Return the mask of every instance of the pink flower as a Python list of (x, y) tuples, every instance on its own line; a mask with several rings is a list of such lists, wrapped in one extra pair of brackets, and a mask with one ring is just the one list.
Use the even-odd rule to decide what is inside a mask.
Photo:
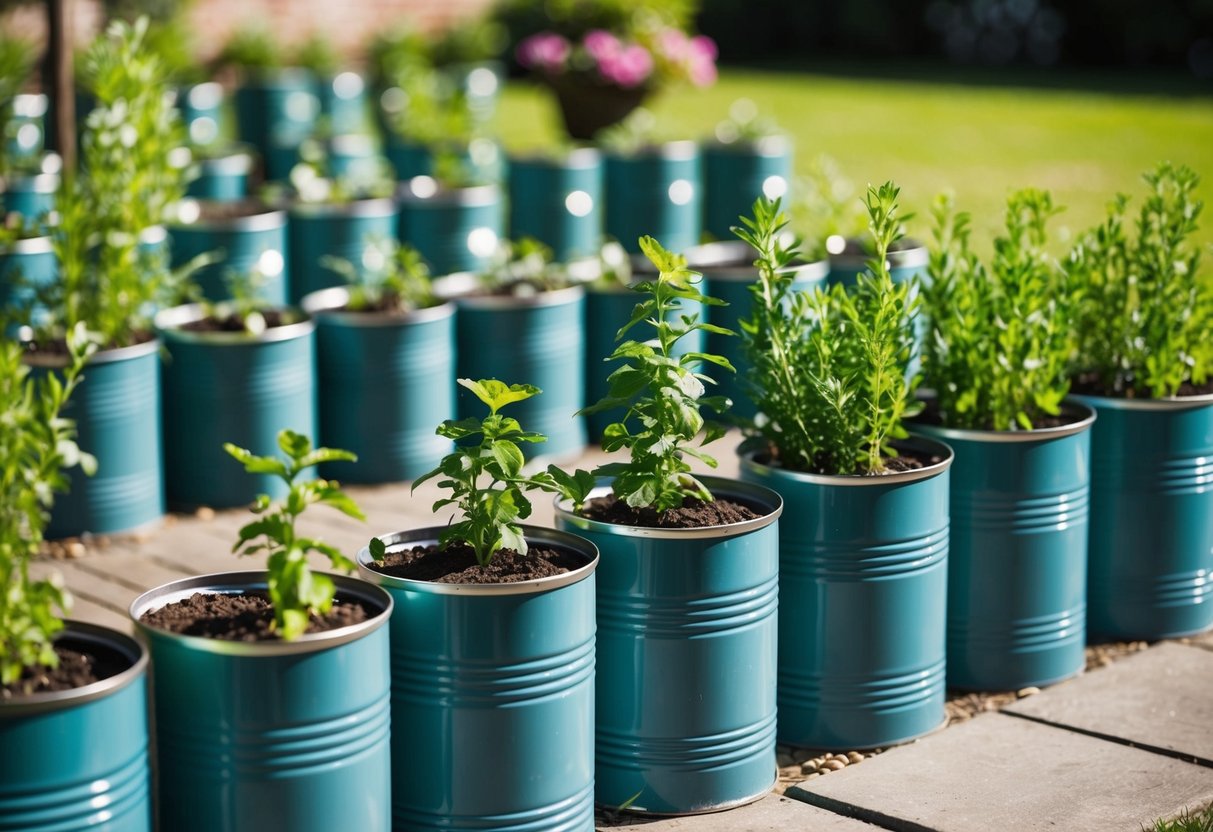
[(599, 59), (598, 72), (603, 79), (624, 88), (634, 88), (642, 85), (651, 76), (654, 66), (653, 59), (647, 49), (636, 44), (628, 44), (617, 55)]
[(715, 62), (718, 53), (716, 45), (712, 39), (701, 35), (690, 40), (688, 54), (688, 74), (691, 81), (695, 86), (704, 87), (712, 85), (717, 80), (717, 70)]
[(681, 62), (687, 52), (689, 45), (689, 41), (686, 35), (678, 29), (666, 28), (661, 31), (658, 37), (658, 44), (664, 57), (675, 62)]
[(588, 54), (598, 63), (618, 57), (623, 49), (623, 44), (616, 36), (604, 30), (591, 30), (583, 37), (583, 44)]
[(562, 71), (571, 51), (570, 43), (563, 37), (553, 32), (540, 32), (525, 39), (517, 46), (516, 55), (519, 63), (526, 68), (539, 69), (550, 73)]

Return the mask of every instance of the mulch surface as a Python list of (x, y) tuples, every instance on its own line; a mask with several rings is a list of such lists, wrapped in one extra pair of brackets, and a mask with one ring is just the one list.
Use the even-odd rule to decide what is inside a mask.
[[(273, 629), (274, 615), (268, 597), (262, 594), (196, 593), (190, 597), (145, 614), (140, 620), (145, 624), (174, 633), (233, 641), (250, 642), (279, 640), (279, 634)], [(372, 616), (361, 604), (337, 600), (327, 615), (312, 615), (306, 633), (319, 633), (360, 623)]]
[(570, 572), (585, 566), (587, 562), (584, 557), (572, 552), (542, 547), (532, 547), (525, 556), (511, 550), (498, 550), (487, 565), (479, 565), (472, 548), (456, 544), (442, 551), (435, 546), (419, 547), (390, 552), (380, 561), (370, 564), (373, 570), (393, 577), (438, 583), (461, 584), (497, 584), (534, 580)]

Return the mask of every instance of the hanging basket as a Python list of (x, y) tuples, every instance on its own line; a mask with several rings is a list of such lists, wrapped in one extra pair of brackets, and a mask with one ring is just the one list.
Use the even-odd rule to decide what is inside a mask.
[(649, 87), (626, 88), (598, 83), (581, 78), (568, 76), (545, 77), (545, 82), (555, 93), (566, 130), (571, 138), (581, 140), (590, 140), (601, 130), (620, 122), (641, 105), (651, 91)]

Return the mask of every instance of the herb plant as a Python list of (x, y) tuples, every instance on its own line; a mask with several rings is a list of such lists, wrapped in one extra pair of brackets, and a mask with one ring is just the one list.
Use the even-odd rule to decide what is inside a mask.
[[(646, 236), (638, 241), (643, 252), (659, 272), (656, 281), (642, 281), (632, 288), (648, 296), (636, 306), (629, 321), (618, 331), (617, 341), (641, 322), (654, 329), (654, 341), (625, 340), (607, 360), (627, 362), (610, 374), (608, 395), (582, 412), (591, 413), (626, 406), (623, 420), (605, 427), (602, 445), (605, 451), (628, 450), (631, 461), (607, 463), (595, 469), (594, 475), (613, 478), (613, 494), (631, 507), (651, 507), (660, 512), (682, 506), (686, 497), (710, 502), (713, 498), (706, 486), (692, 475), (688, 455), (716, 468), (716, 460), (692, 444), (705, 445), (723, 435), (723, 426), (705, 421), (699, 410), (702, 406), (720, 414), (732, 404), (725, 396), (704, 396), (711, 379), (696, 370), (705, 361), (733, 372), (732, 364), (722, 356), (700, 352), (674, 353), (677, 341), (696, 329), (731, 336), (732, 331), (699, 321), (695, 315), (671, 316), (670, 311), (681, 301), (721, 306), (723, 302), (703, 294), (696, 288), (698, 273), (687, 268), (685, 257), (666, 250), (656, 239)], [(573, 501), (579, 506), (585, 495)]]
[(300, 534), (296, 527), (298, 519), (311, 504), (325, 504), (357, 520), (365, 520), (365, 516), (352, 499), (344, 493), (336, 482), (322, 479), (299, 480), (300, 475), (311, 466), (336, 461), (356, 461), (356, 455), (344, 450), (313, 447), (308, 437), (283, 429), (278, 435), (278, 445), (287, 458), (254, 455), (251, 451), (226, 442), (223, 448), (252, 474), (277, 476), (288, 486), (288, 494), (282, 502), (274, 504), (268, 495), (260, 495), (250, 509), (259, 517), (240, 529), (239, 538), (231, 551), (243, 556), (267, 553), (269, 598), (275, 615), (274, 627), (284, 640), (293, 640), (306, 632), (311, 614), (323, 615), (330, 611), (335, 594), (334, 582), (328, 576), (311, 571), (306, 556), (314, 551), (328, 558), (332, 568), (347, 573), (354, 570), (354, 564), (332, 545)]
[(1194, 196), (1200, 178), (1187, 167), (1163, 163), (1143, 177), (1150, 190), (1135, 221), (1135, 235), (1124, 228), (1129, 198), (1121, 194), (1109, 205), (1107, 220), (1083, 235), (1067, 261), (1079, 295), (1073, 320), (1077, 341), (1072, 377), (1098, 394), (1127, 397), (1168, 397), (1178, 395), (1186, 383), (1199, 387), (1206, 384), (1213, 369), (1213, 292), (1208, 281), (1199, 279), (1199, 246), (1192, 240), (1204, 204)]
[(55, 493), (67, 491), (68, 481), (63, 471), (77, 464), (90, 475), (95, 469), (95, 460), (77, 447), (75, 424), (60, 415), (78, 384), (82, 381), (81, 371), (93, 347), (79, 328), (68, 338), (69, 362), (61, 374), (49, 373), (36, 381), (22, 360), (22, 349), (15, 340), (0, 339), (0, 455), (0, 597), (0, 685), (17, 683), (28, 668), (57, 665), (52, 639), (64, 627), (60, 615), (69, 612), (71, 599), (57, 574), (47, 579), (35, 580), (30, 575), (30, 563), (39, 551)]
[(561, 289), (570, 285), (568, 272), (563, 265), (553, 262), (553, 250), (536, 239), (525, 237), (515, 241), (502, 241), (496, 256), (486, 269), (477, 275), (478, 283), (484, 291), (500, 294), (522, 294)]
[(283, 57), (281, 49), (270, 32), (262, 28), (244, 28), (235, 32), (225, 44), (216, 59), (218, 66), (231, 66), (252, 74), (261, 73), (283, 66)]
[[(528, 547), (518, 522), (530, 516), (532, 507), (525, 493), (529, 490), (559, 491), (550, 473), (523, 475), (524, 457), (518, 443), (546, 441), (544, 435), (523, 430), (518, 421), (499, 412), (504, 406), (539, 395), (539, 389), (530, 385), (506, 384), (496, 379), (482, 380), (458, 379), (459, 384), (469, 390), (489, 408), (489, 415), (483, 419), (446, 420), (437, 430), (438, 435), (463, 443), (440, 461), (438, 466), (415, 481), (412, 488), (440, 475), (439, 487), (451, 490), (451, 496), (436, 501), (432, 508), (436, 512), (448, 505), (458, 506), (463, 518), (445, 525), (439, 536), (439, 546), (444, 549), (455, 543), (465, 543), (474, 553), (479, 565), (487, 565), (498, 550), (511, 550), (525, 556)], [(386, 551), (382, 540), (375, 538), (370, 541), (370, 552), (375, 559), (382, 559)], [(579, 481), (586, 491), (593, 483), (588, 473), (578, 472)], [(480, 443), (473, 445), (468, 442), (477, 437)]]
[(347, 310), (407, 311), (429, 307), (437, 303), (430, 279), (429, 267), (418, 250), (407, 244), (399, 244), (392, 240), (377, 240), (370, 243), (359, 268), (349, 261), (341, 258), (326, 257), (321, 260), (323, 265), (342, 276), (348, 283), (349, 299), (346, 305)]
[(341, 57), (331, 40), (320, 32), (315, 32), (306, 39), (296, 50), (294, 64), (300, 67), (308, 69), (321, 78), (334, 76), (339, 72), (341, 64)]
[(969, 247), (969, 215), (955, 212), (949, 197), (936, 198), (932, 211), (935, 221), (933, 249), (929, 261), (930, 281), (923, 290), (929, 317), (929, 333), (923, 349), (923, 369), (928, 385), (936, 391), (940, 419), (946, 427), (992, 430), (1030, 430), (1044, 417), (1057, 415), (1069, 385), (1065, 374), (1070, 350), (1071, 304), (1066, 273), (1047, 251), (1047, 222), (1060, 211), (1047, 192), (1027, 188), (1009, 196), (1004, 233), (994, 239), (994, 254), (987, 267)]
[(827, 291), (817, 287), (808, 292), (795, 290), (789, 266), (797, 257), (797, 244), (786, 239), (787, 220), (778, 200), (759, 199), (734, 233), (755, 249), (758, 279), (751, 289), (753, 304), (751, 316), (741, 322), (744, 352), (752, 369), (747, 381), (759, 416), (748, 430), (748, 445), (786, 469), (831, 475), (884, 474), (888, 458), (898, 455), (891, 442), (907, 435), (902, 421), (919, 410), (914, 395), (917, 379), (906, 374), (913, 346), (912, 322), (916, 304), (910, 283), (893, 283), (886, 258), (890, 247), (905, 231), (898, 203), (899, 189), (889, 181), (878, 188), (869, 186), (865, 201), (876, 254), (850, 292), (838, 285)]
[(33, 51), (28, 43), (22, 40), (0, 35), (0, 142), (4, 143), (4, 152), (0, 154), (0, 176), (9, 176), (24, 164), (37, 164), (36, 158), (14, 158), (8, 151), (8, 146), (17, 139), (18, 122), (13, 118), (13, 100), (29, 77), (34, 58)]

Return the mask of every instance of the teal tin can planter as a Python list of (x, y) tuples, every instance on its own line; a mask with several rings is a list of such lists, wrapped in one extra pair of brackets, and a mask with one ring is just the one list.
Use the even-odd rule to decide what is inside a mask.
[(396, 238), (397, 212), (394, 201), (389, 198), (355, 200), (347, 203), (331, 204), (297, 202), (289, 208), (288, 239), (289, 260), (291, 264), (290, 295), (292, 304), (297, 304), (307, 294), (324, 289), (344, 285), (345, 279), (322, 262), (325, 258), (332, 257), (347, 261), (361, 270), (369, 247), (377, 251), (376, 245)]
[(224, 114), (224, 89), (218, 82), (205, 82), (187, 86), (178, 90), (176, 102), (191, 145), (198, 147), (206, 147), (214, 144), (227, 135)]
[(154, 320), (164, 342), (166, 357), (163, 370), (165, 451), (164, 458), (167, 497), (170, 505), (184, 507), (208, 506), (215, 508), (245, 506), (264, 492), (275, 498), (285, 496), (286, 487), (277, 477), (266, 474), (251, 476), (222, 449), (226, 441), (262, 456), (276, 453), (278, 432), (285, 427), (314, 440), (317, 434), (314, 339), (315, 323), (310, 320), (269, 328), (259, 336), (241, 332), (198, 332), (182, 328), (207, 316), (202, 306), (192, 304), (161, 311)]
[(435, 434), (436, 425), (455, 417), (455, 305), (449, 303), (404, 314), (346, 311), (350, 290), (338, 286), (304, 297), (302, 307), (316, 322), (318, 405), (320, 445), (347, 449), (358, 455), (358, 463), (333, 463), (323, 467), (323, 474), (347, 483), (381, 483), (414, 479), (435, 467), (441, 458), (452, 450), (452, 442)]
[(877, 477), (812, 475), (782, 470), (742, 457), (741, 479), (769, 486), (784, 498), (785, 512), (779, 539), (780, 615), (778, 689), (779, 741), (793, 746), (843, 750), (884, 746), (918, 737), (944, 723), (949, 480), (948, 471), (954, 454), (943, 443), (913, 437), (900, 446), (940, 459), (922, 469)]
[[(751, 802), (768, 793), (775, 781), (777, 609), (778, 601), (778, 522), (784, 505), (777, 494), (761, 486), (706, 476), (702, 480), (716, 496), (744, 503), (764, 516), (746, 522), (699, 529), (664, 529), (621, 526), (577, 516), (567, 503), (556, 505), (556, 526), (588, 539), (600, 552), (597, 593), (598, 631), (595, 736), (596, 802), (606, 807), (627, 806), (628, 811), (664, 814), (688, 814), (720, 810)], [(591, 496), (606, 494), (605, 486)]]
[(1071, 400), (1090, 406), (1099, 414), (1091, 435), (1091, 521), (1088, 554), (1088, 632), (1093, 639), (1151, 640), (1195, 634), (1213, 627), (1213, 395), (1158, 400), (1071, 396)]
[(705, 142), (701, 147), (703, 161), (704, 231), (719, 240), (733, 240), (730, 228), (739, 224), (741, 216), (750, 216), (753, 204), (761, 195), (773, 200), (787, 196), (793, 173), (793, 155), (791, 141), (784, 135), (772, 135), (750, 141), (724, 142)]
[(699, 243), (702, 227), (701, 161), (698, 147), (693, 141), (676, 141), (648, 148), (629, 154), (605, 153), (605, 186), (606, 192), (605, 233), (617, 240), (631, 253), (639, 252), (638, 239), (650, 234), (671, 251), (681, 252)]
[[(630, 320), (633, 309), (643, 299), (638, 293), (626, 289), (617, 282), (607, 287), (587, 283), (584, 323), (586, 344), (585, 349), (585, 405), (593, 405), (609, 393), (608, 377), (621, 364), (605, 361), (618, 347), (617, 333)], [(624, 408), (617, 408), (584, 415), (589, 438), (597, 440), (601, 438), (606, 427), (624, 417)], [(687, 334), (674, 345), (672, 353), (677, 358), (692, 352), (702, 352), (705, 339), (703, 331), (697, 330)], [(631, 275), (637, 281), (654, 281), (658, 276), (651, 263), (642, 256), (632, 256)], [(677, 321), (683, 315), (695, 314), (702, 320), (706, 311), (704, 305), (678, 300), (666, 320)], [(715, 380), (727, 375), (727, 370), (710, 373)], [(711, 387), (711, 395), (718, 390)]]
[(385, 832), (390, 829), (390, 692), (388, 622), (393, 599), (378, 587), (345, 576), (333, 575), (338, 601), (362, 604), (371, 617), (359, 624), (302, 636), (294, 641), (235, 642), (172, 633), (139, 623), (143, 614), (197, 593), (226, 594), (267, 591), (265, 572), (237, 572), (178, 580), (140, 595), (129, 610), (149, 648), (152, 664), (155, 763), (158, 771), (158, 829), (180, 832), (232, 832), (263, 829), (320, 832), (349, 829)]
[[(529, 545), (559, 548), (584, 558), (584, 567), (543, 579), (500, 584), (445, 584), (391, 577), (371, 570), (368, 550), (358, 554), (360, 576), (385, 588), (396, 603), (391, 620), (392, 738), (392, 813), (394, 830), (474, 830), (481, 832), (591, 832), (594, 828), (595, 573), (599, 553), (585, 540), (554, 530), (523, 526)], [(380, 535), (389, 550), (435, 544), (440, 528)], [(468, 776), (477, 769), (493, 772), (491, 777)]]
[(215, 302), (230, 299), (226, 276), (233, 272), (241, 274), (256, 270), (262, 278), (255, 291), (258, 299), (271, 306), (285, 306), (290, 295), (289, 279), (286, 211), (255, 205), (234, 207), (215, 203), (198, 203), (200, 212), (193, 222), (170, 225), (172, 264), (175, 268), (202, 254), (215, 253), (220, 259), (199, 269), (193, 277), (206, 300)]
[[(510, 383), (529, 383), (539, 388), (543, 394), (513, 405), (511, 415), (530, 430), (548, 437), (544, 443), (526, 443), (522, 451), (530, 457), (572, 458), (581, 452), (586, 443), (585, 419), (576, 413), (585, 405), (585, 334), (583, 326), (585, 290), (578, 286), (526, 296), (470, 295), (454, 291), (466, 276), (474, 284), (470, 275), (456, 275), (436, 287), (442, 296), (452, 298), (456, 304), (456, 374), (457, 378), (486, 379), (494, 378)], [(459, 388), (455, 399), (458, 418), (481, 417), (484, 405), (469, 391)]]
[(45, 149), (46, 123), (49, 100), (45, 94), (18, 94), (3, 105), (8, 111), (6, 130), (3, 139), (9, 164), (19, 166), (41, 156)]
[(393, 134), (389, 133), (385, 142), (384, 153), (395, 173), (397, 180), (404, 182), (418, 176), (432, 176), (433, 166), (430, 151), (425, 145), (405, 140)]
[[(829, 285), (842, 284), (848, 289), (856, 283), (859, 275), (867, 271), (867, 261), (872, 257), (866, 250), (864, 240), (847, 239), (843, 251), (829, 253)], [(928, 252), (926, 246), (912, 239), (904, 239), (894, 243), (894, 248), (887, 253), (892, 278), (895, 283), (907, 281), (916, 276), (921, 280), (927, 279)]]
[[(138, 345), (99, 352), (90, 357), (84, 371), (87, 381), (74, 394), (63, 415), (76, 421), (79, 447), (97, 457), (97, 472), (87, 477), (76, 467), (67, 472), (71, 491), (56, 498), (46, 536), (51, 539), (82, 535), (86, 532), (105, 534), (147, 527), (160, 520), (165, 510), (162, 452), (159, 340), (153, 340)], [(54, 372), (64, 366), (64, 357), (28, 353), (25, 358), (37, 373)]]
[(597, 256), (602, 246), (604, 175), (601, 155), (594, 148), (577, 148), (558, 158), (539, 155), (511, 158), (509, 180), (510, 236), (515, 239), (532, 237), (551, 247), (557, 261), (562, 262), (583, 257)]
[(320, 105), (315, 93), (314, 75), (308, 70), (297, 68), (286, 68), (259, 73), (247, 79), (234, 93), (239, 140), (253, 145), (266, 154), (272, 144), (297, 144), (313, 133), (320, 113)]
[(197, 176), (188, 183), (186, 193), (188, 197), (211, 202), (241, 202), (247, 198), (250, 190), (250, 180), (256, 165), (252, 150), (234, 150), (225, 155), (196, 160)]
[(60, 177), (52, 173), (41, 173), (30, 176), (22, 175), (10, 176), (0, 182), (0, 205), (3, 209), (3, 213), (16, 213), (28, 218), (39, 218), (44, 217), (54, 210), (55, 198), (59, 187)]
[[(708, 323), (726, 328), (738, 334), (729, 337), (710, 332), (706, 336), (707, 352), (724, 356), (736, 369), (736, 373), (718, 372), (713, 375), (717, 382), (712, 394), (729, 396), (733, 403), (730, 412), (744, 418), (752, 418), (757, 411), (743, 382), (750, 370), (743, 351), (740, 321), (752, 316), (752, 296), (749, 289), (757, 280), (757, 272), (753, 264), (755, 253), (747, 243), (737, 241), (711, 243), (693, 248), (686, 252), (689, 267), (703, 274), (704, 280), (702, 291), (706, 294), (726, 302), (728, 306), (711, 306), (706, 309)], [(825, 261), (795, 264), (792, 268), (793, 286), (797, 291), (809, 291), (825, 283), (829, 267)]]
[(1061, 426), (1025, 431), (959, 430), (916, 422), (914, 430), (947, 443), (956, 453), (951, 470), (950, 539), (948, 558), (947, 686), (972, 690), (1012, 690), (1057, 682), (1081, 672), (1085, 666), (1087, 551), (1090, 487), (1090, 443), (1094, 412), (1086, 406), (1070, 405), (1062, 411), (1071, 421)]
[(367, 179), (380, 175), (384, 170), (383, 165), (388, 164), (386, 157), (379, 154), (376, 142), (370, 135), (358, 133), (342, 133), (328, 138), (325, 142), (328, 166), (333, 178), (350, 177), (357, 179)]
[(56, 643), (118, 661), (124, 669), (106, 679), (68, 691), (41, 694), (0, 703), (0, 820), (0, 832), (148, 832), (152, 829), (149, 777), (146, 676), (149, 657), (141, 645), (126, 635), (87, 623), (69, 621)]
[(0, 249), (0, 309), (7, 308), (30, 313), (34, 320), (38, 319), (36, 297), (39, 289), (48, 286), (58, 278), (58, 262), (54, 252), (51, 238), (46, 236), (16, 240)]
[(332, 77), (318, 79), (315, 90), (319, 105), (320, 114), (327, 118), (330, 132), (336, 134), (360, 132), (364, 127), (366, 106), (366, 85), (362, 76), (352, 71), (344, 71)]
[(486, 268), (497, 251), (503, 233), (504, 215), (501, 192), (495, 184), (448, 190), (439, 188), (433, 179), (423, 175), (403, 183), (397, 194), (399, 209), (399, 241), (416, 247), (436, 275), (480, 271)]

